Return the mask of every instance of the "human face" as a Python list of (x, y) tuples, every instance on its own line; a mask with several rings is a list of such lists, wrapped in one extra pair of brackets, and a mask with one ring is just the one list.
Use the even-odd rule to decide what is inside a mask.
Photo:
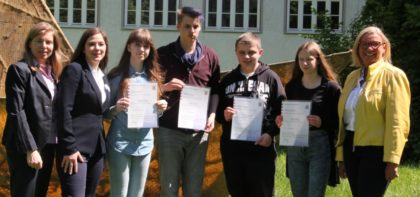
[(370, 33), (372, 34), (365, 34), (360, 40), (358, 50), (358, 54), (361, 61), (362, 65), (367, 66), (368, 66), (375, 63), (380, 60), (384, 56), (385, 52), (385, 43), (383, 42), (381, 37), (375, 33)]
[(96, 67), (98, 66), (101, 60), (105, 57), (106, 51), (107, 50), (105, 41), (102, 35), (103, 34), (98, 33), (98, 34), (93, 35), (87, 39), (87, 40), (84, 47), (84, 53), (86, 57), (86, 60), (91, 66)]
[(52, 54), (54, 47), (54, 33), (50, 31), (39, 35), (33, 38), (30, 44), (31, 53), (40, 64), (45, 64), (48, 59)]
[(298, 60), (299, 66), (304, 75), (306, 74), (310, 74), (317, 73), (317, 60), (316, 56), (312, 55), (306, 50), (301, 50), (298, 55)]
[(180, 38), (182, 42), (188, 42), (192, 43), (196, 41), (198, 38), (199, 34), (201, 30), (201, 23), (198, 17), (193, 18), (188, 16), (184, 16), (182, 19), (182, 20), (177, 26), (177, 28), (180, 34)]
[(258, 66), (258, 62), (263, 53), (263, 50), (258, 47), (254, 42), (244, 42), (240, 41), (237, 45), (236, 50), (235, 52), (240, 65), (241, 65), (241, 71), (245, 73), (250, 73), (255, 71), (255, 70)]
[(149, 56), (150, 52), (150, 45), (139, 42), (131, 42), (127, 47), (127, 49), (130, 54), (130, 59), (132, 63), (142, 63)]

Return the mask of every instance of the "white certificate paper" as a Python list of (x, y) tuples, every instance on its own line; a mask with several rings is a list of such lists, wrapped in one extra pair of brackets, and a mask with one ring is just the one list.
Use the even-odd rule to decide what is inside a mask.
[(128, 95), (130, 102), (127, 113), (127, 124), (128, 128), (158, 128), (158, 121), (157, 108), (155, 104), (157, 101), (157, 90), (158, 88), (157, 83), (153, 82), (149, 83), (150, 82), (141, 82), (129, 81), (129, 88)]
[(311, 107), (311, 101), (282, 101), (282, 110), (283, 122), (280, 131), (280, 145), (285, 146), (298, 146), (307, 147), (309, 138), (309, 124), (307, 120), (307, 116), (310, 115)]
[(235, 113), (232, 118), (231, 136), (231, 140), (252, 141), (256, 141), (261, 135), (262, 122), (263, 118), (264, 102), (261, 100), (256, 98), (238, 97), (234, 97), (234, 104), (233, 108), (235, 109)]
[(204, 130), (207, 122), (207, 118), (208, 106), (209, 102), (210, 88), (202, 87), (188, 86), (184, 86), (181, 92), (178, 119), (178, 127), (181, 128), (199, 130)]

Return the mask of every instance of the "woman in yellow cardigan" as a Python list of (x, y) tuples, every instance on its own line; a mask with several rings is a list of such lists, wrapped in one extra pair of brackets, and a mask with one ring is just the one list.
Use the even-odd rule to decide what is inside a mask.
[(383, 196), (390, 181), (398, 176), (398, 167), (409, 131), (410, 122), (409, 113), (411, 93), (408, 80), (404, 72), (391, 64), (391, 48), (389, 40), (378, 27), (371, 26), (362, 30), (357, 37), (352, 49), (352, 57), (355, 65), (361, 67), (348, 75), (338, 104), (339, 122), (339, 131), (336, 158), (339, 162), (340, 176), (344, 178), (348, 177), (353, 196)]

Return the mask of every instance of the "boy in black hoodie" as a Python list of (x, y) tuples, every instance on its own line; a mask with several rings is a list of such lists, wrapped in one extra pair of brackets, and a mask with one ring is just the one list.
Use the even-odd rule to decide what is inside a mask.
[[(232, 197), (252, 196), (267, 197), (273, 197), (276, 152), (273, 141), (274, 136), (278, 134), (279, 130), (275, 124), (274, 119), (280, 111), (281, 101), (286, 97), (285, 92), (278, 75), (265, 64), (259, 61), (263, 53), (260, 38), (253, 33), (248, 32), (239, 36), (235, 44), (235, 51), (239, 65), (222, 79), (219, 90), (219, 106), (217, 112), (217, 121), (222, 124), (223, 130), (220, 146), (228, 190)], [(231, 128), (232, 118), (235, 113), (233, 106), (233, 100), (234, 96), (248, 97), (261, 99), (264, 103), (263, 120), (262, 124), (261, 135), (255, 142), (247, 141), (231, 140)]]

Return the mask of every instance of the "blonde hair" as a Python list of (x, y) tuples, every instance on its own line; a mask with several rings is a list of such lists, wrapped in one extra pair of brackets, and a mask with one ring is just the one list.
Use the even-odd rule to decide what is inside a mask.
[(258, 49), (262, 49), (261, 40), (261, 38), (254, 33), (250, 32), (246, 32), (246, 33), (241, 34), (237, 39), (235, 43), (235, 52), (237, 48), (239, 43), (252, 44), (256, 44), (258, 48)]
[(369, 26), (360, 31), (360, 32), (356, 38), (352, 48), (352, 56), (353, 62), (355, 66), (359, 67), (363, 66), (359, 56), (359, 52), (360, 40), (361, 40), (363, 36), (370, 34), (375, 34), (381, 37), (382, 41), (385, 45), (385, 52), (383, 56), (383, 59), (385, 62), (392, 63), (391, 58), (391, 44), (389, 40), (380, 28), (375, 26)]
[[(51, 55), (48, 59), (48, 63), (50, 63), (51, 64), (55, 79), (58, 80), (61, 74), (63, 66), (63, 61), (67, 61), (67, 56), (65, 56), (61, 50), (61, 41), (58, 36), (57, 33), (53, 27), (53, 26), (46, 22), (40, 22), (33, 26), (30, 30), (27, 37), (26, 36), (23, 58), (28, 65), (32, 68), (36, 66), (37, 65), (32, 65), (35, 58), (32, 53), (30, 46), (31, 43), (34, 38), (40, 35), (43, 35), (49, 32), (53, 32), (53, 40), (54, 46), (53, 51)], [(37, 70), (37, 68), (34, 69)]]
[(336, 74), (332, 69), (329, 63), (325, 57), (325, 55), (321, 49), (321, 48), (316, 42), (312, 41), (307, 41), (299, 47), (296, 53), (294, 67), (292, 79), (301, 79), (303, 75), (303, 73), (299, 65), (299, 53), (304, 50), (306, 51), (313, 56), (316, 57), (317, 69), (317, 73), (328, 80), (335, 81), (337, 82), (336, 75)]

